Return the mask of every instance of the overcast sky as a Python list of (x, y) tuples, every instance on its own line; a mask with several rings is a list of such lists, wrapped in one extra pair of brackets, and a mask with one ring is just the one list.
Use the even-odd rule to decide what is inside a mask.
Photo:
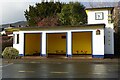
[[(24, 21), (26, 20), (24, 16), (24, 11), (29, 8), (29, 5), (34, 5), (36, 3), (41, 2), (41, 0), (8, 0), (10, 1), (6, 0), (0, 0), (0, 24), (15, 23), (13, 22)], [(92, 2), (97, 2), (95, 1), (102, 2), (116, 2), (120, 1), (120, 0), (59, 0), (61, 2), (67, 2), (68, 3), (70, 1), (77, 1), (81, 2), (85, 4), (85, 2), (89, 2), (87, 1)], [(54, 0), (57, 1), (58, 1), (58, 0)]]

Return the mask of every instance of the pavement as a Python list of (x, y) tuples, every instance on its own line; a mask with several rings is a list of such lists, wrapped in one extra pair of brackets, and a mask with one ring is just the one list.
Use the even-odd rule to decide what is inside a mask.
[(46, 63), (57, 62), (55, 61), (60, 62), (100, 62), (105, 63), (106, 62), (115, 63), (119, 63), (119, 58), (111, 58), (113, 59), (109, 58), (104, 58), (106, 59), (102, 58), (94, 58), (87, 56), (89, 57), (75, 57), (69, 58), (64, 56), (56, 57), (50, 57), (46, 58), (48, 57), (34, 56), (25, 56), (27, 57), (23, 57), (19, 59), (2, 59), (2, 64), (5, 65), (11, 63)]

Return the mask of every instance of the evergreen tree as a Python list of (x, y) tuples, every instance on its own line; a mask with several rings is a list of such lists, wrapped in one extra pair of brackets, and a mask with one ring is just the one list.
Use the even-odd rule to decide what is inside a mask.
[(25, 16), (27, 20), (29, 25), (32, 26), (52, 26), (56, 25), (57, 26), (61, 24), (62, 25), (77, 25), (84, 24), (86, 21), (86, 14), (84, 10), (85, 7), (78, 2), (71, 2), (68, 4), (57, 2), (54, 3), (53, 1), (49, 2), (44, 2), (44, 1), (40, 3), (38, 3), (34, 6), (29, 6), (29, 10), (26, 10), (25, 12)]
[(86, 16), (87, 18), (87, 16), (84, 9), (86, 8), (81, 4), (78, 2), (74, 2), (76, 3), (72, 2), (68, 3), (70, 4), (65, 4), (62, 8), (61, 13), (58, 14), (60, 22), (63, 24), (61, 25), (76, 25), (85, 24), (87, 20)]

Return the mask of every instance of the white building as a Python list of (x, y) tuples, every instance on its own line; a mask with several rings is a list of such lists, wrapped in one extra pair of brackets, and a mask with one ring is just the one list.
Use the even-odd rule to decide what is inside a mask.
[(21, 56), (26, 56), (34, 53), (38, 53), (41, 56), (47, 56), (53, 54), (62, 54), (67, 56), (68, 57), (72, 57), (72, 55), (90, 55), (94, 58), (103, 58), (107, 55), (113, 56), (114, 54), (114, 34), (113, 36), (114, 31), (114, 27), (112, 22), (111, 21), (111, 15), (113, 8), (109, 7), (111, 8), (90, 8), (86, 9), (86, 12), (88, 16), (88, 24), (86, 25), (77, 26), (61, 27), (48, 27), (40, 28), (36, 27), (32, 28), (13, 28), (14, 32), (13, 31), (14, 37), (14, 42), (13, 47), (19, 50), (20, 57)]
[(105, 51), (104, 50), (105, 54), (108, 54), (108, 56), (112, 56), (114, 53), (114, 27), (112, 21), (112, 17), (113, 7), (107, 7), (105, 8), (96, 8), (86, 9), (86, 11), (88, 15), (88, 24), (96, 24), (105, 23), (106, 27), (105, 25), (105, 36), (104, 34), (105, 38), (105, 49), (104, 47)]

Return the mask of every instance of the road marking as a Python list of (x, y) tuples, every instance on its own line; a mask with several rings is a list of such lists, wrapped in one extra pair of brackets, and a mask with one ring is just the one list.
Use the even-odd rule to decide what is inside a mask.
[(99, 74), (97, 75), (102, 74), (104, 73), (102, 73), (91, 73), (94, 74)]
[(9, 63), (9, 64), (2, 66), (0, 66), (2, 69), (2, 67), (6, 67), (13, 64), (14, 63)]
[(29, 62), (32, 63), (38, 63), (36, 62)]
[(56, 73), (54, 74), (58, 73), (57, 74), (65, 73), (69, 73), (67, 72), (49, 72), (52, 73)]
[(22, 73), (29, 72), (27, 73), (32, 72), (36, 72), (34, 71), (18, 71), (20, 73)]

